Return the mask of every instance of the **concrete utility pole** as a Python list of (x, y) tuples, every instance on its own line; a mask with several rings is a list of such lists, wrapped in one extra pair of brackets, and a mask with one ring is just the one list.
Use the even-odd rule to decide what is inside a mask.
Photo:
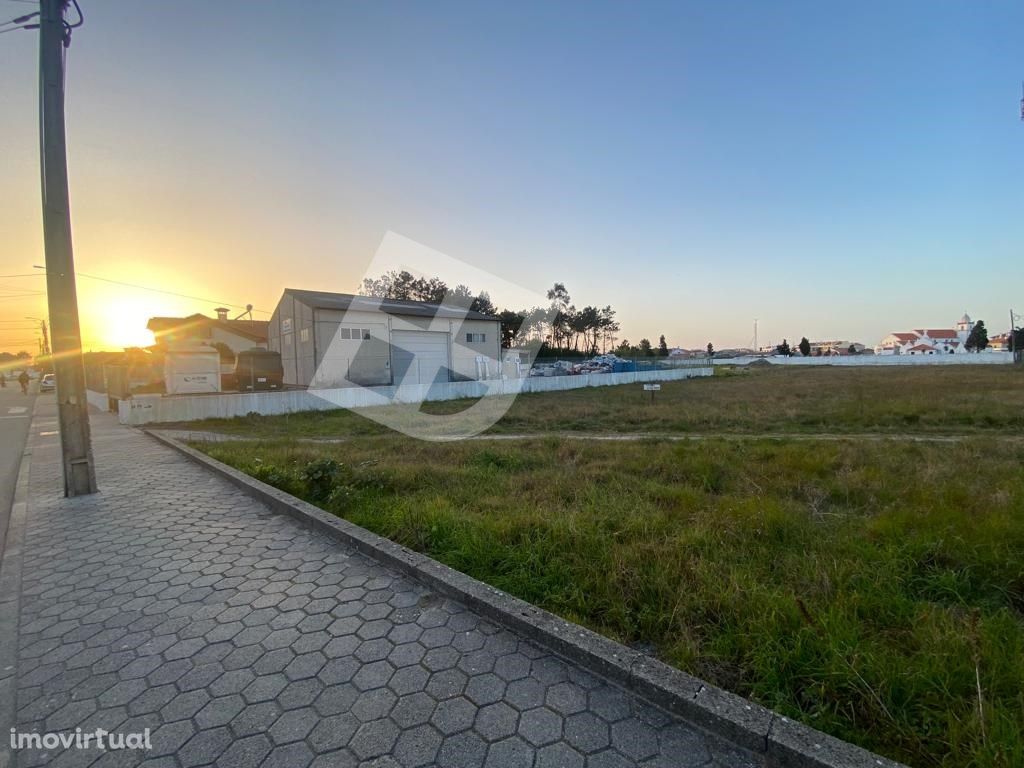
[(40, 0), (40, 132), (42, 201), (48, 304), (64, 475), (65, 496), (74, 496), (93, 493), (97, 491), (88, 418), (72, 246), (64, 116), (64, 50), (70, 41), (70, 28), (64, 23), (64, 12), (69, 0)]
[(1022, 319), (1022, 315), (1015, 312), (1011, 308), (1010, 313), (1010, 351), (1013, 353), (1019, 353), (1023, 350), (1016, 343), (1016, 334), (1017, 328), (1016, 323)]

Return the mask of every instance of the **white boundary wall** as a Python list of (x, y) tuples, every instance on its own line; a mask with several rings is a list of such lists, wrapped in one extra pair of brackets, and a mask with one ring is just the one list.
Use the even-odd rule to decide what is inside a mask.
[(714, 365), (746, 365), (756, 361), (762, 361), (775, 365), (882, 366), (959, 365), (997, 364), (1013, 364), (1013, 352), (982, 352), (951, 355), (870, 355), (806, 357), (799, 356), (787, 357), (760, 357), (746, 356), (731, 358), (715, 358)]
[(108, 396), (104, 393), (86, 389), (87, 400), (89, 405), (101, 411), (106, 412), (108, 411)]
[(119, 420), (121, 424), (137, 425), (172, 422), (187, 422), (210, 418), (229, 418), (243, 416), (253, 412), (263, 415), (277, 415), (307, 411), (384, 406), (395, 403), (413, 403), (501, 395), (543, 392), (647, 382), (671, 381), (713, 375), (713, 368), (702, 366), (638, 372), (570, 375), (530, 378), (362, 388), (356, 387), (331, 389), (181, 396), (141, 395), (119, 402)]

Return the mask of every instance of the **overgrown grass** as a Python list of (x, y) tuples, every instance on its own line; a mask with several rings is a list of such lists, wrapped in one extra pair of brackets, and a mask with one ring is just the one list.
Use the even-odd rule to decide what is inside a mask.
[[(1024, 758), (1024, 446), (978, 438), (951, 445), (863, 442), (738, 441), (597, 443), (549, 437), (515, 442), (427, 444), (395, 436), (371, 436), (332, 446), (286, 441), (201, 444), (212, 456), (506, 591), (628, 644), (651, 648), (668, 662), (839, 737), (917, 766), (1021, 766)], [(786, 373), (737, 379), (740, 388), (800, 380)], [(982, 398), (965, 406), (980, 416), (997, 412)], [(697, 393), (733, 381), (689, 382)], [(829, 406), (818, 396), (812, 402), (857, 415), (849, 402)], [(955, 386), (938, 393), (938, 404), (956, 400)], [(925, 392), (891, 407), (899, 414)], [(742, 409), (758, 424), (761, 410)]]
[[(551, 432), (651, 433), (662, 434), (703, 433), (849, 433), (980, 434), (985, 433), (1024, 434), (1024, 370), (1020, 366), (975, 366), (906, 368), (791, 368), (775, 367), (718, 370), (715, 377), (664, 383), (653, 404), (638, 384), (518, 396), (514, 401), (495, 398), (492, 406), (511, 406), (490, 432), (508, 434)], [(386, 428), (351, 411), (336, 411), (229, 420), (213, 419), (188, 425), (193, 429), (206, 429), (265, 437), (329, 437), (386, 433)], [(423, 403), (422, 411), (430, 414), (453, 413), (466, 408), (466, 401)], [(415, 418), (416, 407), (395, 407), (409, 418)]]

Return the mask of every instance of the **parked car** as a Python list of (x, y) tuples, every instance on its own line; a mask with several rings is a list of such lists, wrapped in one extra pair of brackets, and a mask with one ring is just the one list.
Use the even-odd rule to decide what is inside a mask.
[(41, 392), (54, 391), (56, 386), (56, 379), (55, 374), (50, 373), (44, 375), (40, 383), (39, 390)]
[(280, 353), (257, 348), (243, 350), (237, 353), (235, 367), (232, 376), (235, 387), (240, 391), (254, 391), (279, 390), (283, 388), (283, 369)]

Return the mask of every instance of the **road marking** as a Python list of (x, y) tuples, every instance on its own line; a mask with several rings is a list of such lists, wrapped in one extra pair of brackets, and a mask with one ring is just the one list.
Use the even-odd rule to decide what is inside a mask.
[(26, 414), (24, 415), (20, 415), (12, 416), (10, 415), (0, 416), (0, 419), (24, 419), (31, 418)]
[(15, 407), (8, 407), (8, 414), (21, 414), (27, 412), (27, 407), (17, 406)]
[(48, 436), (57, 435), (59, 431), (44, 431), (39, 433), (40, 436)]

